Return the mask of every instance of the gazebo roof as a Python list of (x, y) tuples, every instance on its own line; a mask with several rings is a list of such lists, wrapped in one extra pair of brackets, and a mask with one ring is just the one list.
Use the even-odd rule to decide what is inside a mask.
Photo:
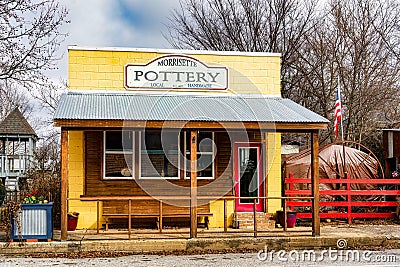
[(18, 108), (16, 108), (1, 122), (0, 123), (0, 135), (28, 135), (37, 136), (34, 130), (33, 129), (22, 114)]

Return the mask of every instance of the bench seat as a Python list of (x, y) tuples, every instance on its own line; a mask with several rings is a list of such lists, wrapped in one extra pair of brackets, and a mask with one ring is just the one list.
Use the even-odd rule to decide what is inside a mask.
[[(106, 223), (105, 228), (106, 232), (110, 226), (108, 225), (113, 223), (109, 220), (112, 219), (119, 219), (124, 218), (128, 219), (129, 218), (129, 214), (123, 213), (119, 214), (103, 213), (102, 215), (105, 219)], [(158, 230), (161, 227), (159, 226), (160, 220), (160, 215), (158, 214), (152, 214), (148, 213), (150, 214), (130, 214), (131, 218), (155, 218), (156, 220)], [(163, 212), (162, 217), (163, 218), (190, 218), (190, 214), (182, 214), (178, 213), (174, 214), (170, 213), (164, 214)], [(205, 221), (204, 225), (208, 230), (209, 228), (209, 221), (208, 217), (212, 217), (214, 215), (211, 213), (197, 213), (197, 217), (205, 217)]]

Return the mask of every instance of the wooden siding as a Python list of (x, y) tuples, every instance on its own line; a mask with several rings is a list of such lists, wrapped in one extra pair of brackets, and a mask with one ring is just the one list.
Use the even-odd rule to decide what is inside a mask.
[[(141, 188), (151, 188), (151, 194), (166, 195), (189, 195), (190, 180), (186, 179), (137, 179), (137, 173), (135, 176), (136, 180), (122, 179), (103, 179), (102, 167), (103, 161), (103, 131), (85, 131), (85, 149), (86, 153), (85, 162), (85, 171), (86, 181), (85, 196), (92, 196), (126, 195), (139, 196), (144, 196), (149, 194)], [(215, 138), (217, 149), (215, 166), (216, 170), (216, 180), (206, 179), (199, 179), (198, 184), (199, 196), (220, 195), (232, 194), (232, 178), (233, 174), (232, 169), (231, 155), (232, 151), (231, 146), (231, 142), (247, 141), (242, 139), (247, 135), (248, 141), (253, 142), (260, 142), (261, 138), (260, 132), (253, 131), (246, 134), (229, 134), (225, 132), (215, 132)], [(206, 185), (212, 182), (212, 186), (206, 186)]]
[[(141, 215), (142, 214), (150, 214), (155, 215), (159, 214), (159, 205), (158, 201), (154, 200), (133, 200), (131, 208), (131, 214)], [(128, 214), (128, 201), (103, 201), (103, 214)], [(190, 201), (185, 201), (181, 200), (181, 201), (172, 202), (171, 204), (167, 204), (163, 203), (162, 211), (164, 215), (175, 214), (181, 214), (179, 215), (187, 214), (189, 217), (189, 208), (187, 205)], [(210, 209), (209, 205), (203, 205), (198, 207), (198, 213), (210, 213)]]
[[(141, 188), (151, 188), (151, 193), (159, 195), (189, 195), (190, 180), (186, 179), (146, 179), (144, 178), (136, 180), (122, 179), (103, 179), (102, 169), (103, 159), (103, 132), (99, 131), (86, 131), (85, 137), (86, 151), (85, 163), (86, 189), (85, 196), (129, 195), (136, 196), (143, 196), (148, 194)], [(222, 192), (228, 192), (232, 185), (231, 176), (231, 169), (229, 160), (230, 156), (230, 146), (229, 139), (217, 137), (218, 142), (217, 147), (221, 147), (221, 151), (218, 150), (217, 155), (218, 159), (216, 164), (217, 174), (217, 180), (205, 179), (198, 179), (199, 195), (218, 195)], [(205, 186), (214, 181), (213, 186)], [(228, 170), (222, 173), (226, 165)]]
[[(159, 196), (190, 196), (190, 179), (137, 179), (138, 172), (135, 172), (135, 179), (103, 179), (102, 167), (103, 161), (103, 131), (85, 131), (85, 175), (86, 179), (85, 184), (85, 196), (144, 196), (148, 195)], [(229, 134), (225, 132), (216, 132), (214, 136), (217, 148), (215, 167), (216, 179), (198, 179), (198, 196), (212, 196), (216, 197), (233, 194), (233, 177), (231, 157), (232, 153), (231, 143), (240, 141), (261, 142), (261, 136), (260, 132), (252, 131), (253, 132), (238, 134)], [(168, 213), (173, 211), (176, 213), (184, 213), (188, 212), (189, 201), (176, 200), (174, 203), (170, 201), (164, 205), (163, 212)], [(103, 202), (103, 212), (110, 213), (127, 213), (127, 203), (122, 201)], [(137, 200), (132, 203), (133, 213), (140, 213), (151, 207), (152, 208), (145, 213), (149, 213), (158, 211), (158, 202), (156, 200), (138, 204)], [(209, 212), (209, 208), (208, 201), (204, 199), (198, 199), (199, 212)]]

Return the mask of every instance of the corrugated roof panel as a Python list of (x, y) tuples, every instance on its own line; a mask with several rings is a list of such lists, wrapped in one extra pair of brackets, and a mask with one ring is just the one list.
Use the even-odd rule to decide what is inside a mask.
[(288, 99), (278, 98), (270, 98), (262, 96), (234, 95), (185, 95), (173, 94), (169, 95), (106, 93), (71, 93), (71, 92), (62, 96), (53, 119), (73, 119), (86, 120), (90, 119), (119, 120), (151, 120), (184, 121), (196, 121), (269, 122), (301, 122), (326, 123), (330, 121), (317, 114), (303, 107)]

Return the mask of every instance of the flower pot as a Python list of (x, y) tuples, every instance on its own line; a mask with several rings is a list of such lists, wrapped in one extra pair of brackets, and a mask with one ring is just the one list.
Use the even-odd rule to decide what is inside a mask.
[(19, 233), (18, 225), (15, 220), (12, 221), (11, 234), (11, 239), (18, 240), (21, 234), (21, 239), (30, 239), (47, 240), (52, 239), (53, 233), (53, 224), (52, 211), (53, 203), (49, 203), (47, 204), (21, 204), (22, 209), (19, 218), (21, 225), (21, 233)]
[[(297, 217), (297, 212), (293, 211), (287, 211), (287, 226), (288, 228), (292, 228), (295, 226)], [(279, 210), (278, 212), (277, 210), (277, 215), (278, 223), (282, 226), (284, 226), (284, 212)]]
[(74, 216), (68, 215), (68, 219), (67, 228), (68, 231), (72, 231), (76, 230), (77, 225), (78, 221), (78, 217), (76, 216)]

